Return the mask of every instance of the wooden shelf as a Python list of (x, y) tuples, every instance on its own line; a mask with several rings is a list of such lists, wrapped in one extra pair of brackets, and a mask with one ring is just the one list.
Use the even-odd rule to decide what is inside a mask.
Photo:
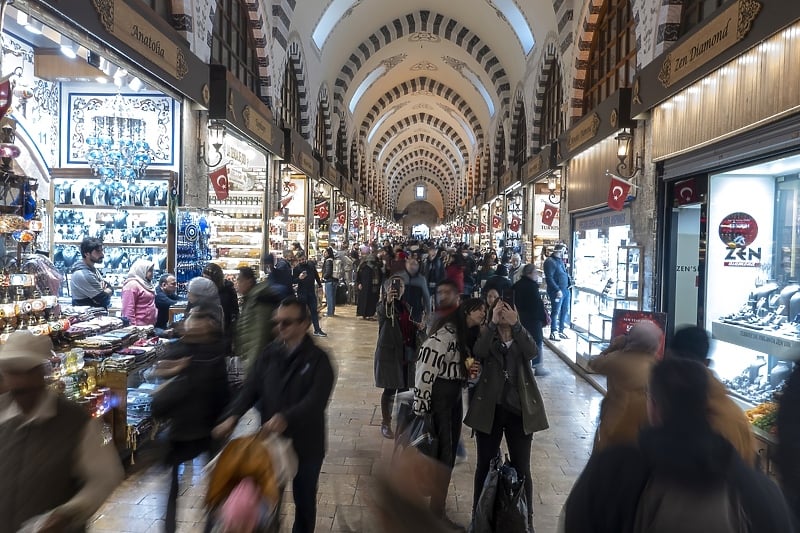
[[(165, 243), (127, 243), (107, 242), (103, 242), (103, 247), (125, 247), (148, 248), (164, 248), (168, 245)], [(79, 246), (82, 241), (69, 241), (53, 240), (55, 245), (62, 244)]]

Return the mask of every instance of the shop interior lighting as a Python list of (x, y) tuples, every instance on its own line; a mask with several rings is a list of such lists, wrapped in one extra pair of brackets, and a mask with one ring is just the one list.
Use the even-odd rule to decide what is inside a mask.
[(633, 135), (627, 128), (623, 128), (616, 137), (617, 145), (617, 155), (619, 162), (616, 168), (618, 175), (626, 179), (630, 179), (637, 175), (642, 169), (642, 156), (637, 151), (633, 159), (632, 168), (629, 168), (629, 162), (631, 158), (631, 147), (633, 139)]
[(109, 81), (107, 77), (103, 76), (97, 76), (95, 79), (96, 82), (101, 84), (105, 84)]
[(211, 145), (214, 153), (210, 157), (216, 159), (210, 159), (206, 141), (200, 139), (198, 145), (198, 161), (203, 163), (210, 168), (216, 167), (221, 163), (223, 158), (222, 147), (224, 143), (225, 131), (224, 123), (214, 120), (209, 120), (207, 124), (208, 133), (207, 138)]
[(29, 19), (28, 14), (20, 10), (18, 10), (16, 16), (16, 21), (18, 25), (22, 27), (26, 27), (28, 24)]
[(560, 168), (555, 168), (547, 179), (547, 185), (549, 194), (547, 199), (554, 204), (560, 204), (564, 197), (565, 188), (563, 187), (562, 178), (562, 172)]
[(140, 79), (134, 76), (135, 77), (131, 77), (130, 81), (128, 82), (128, 86), (132, 91), (137, 92), (141, 90), (143, 86), (143, 84)]
[(25, 26), (25, 28), (28, 32), (33, 34), (38, 35), (42, 34), (43, 30), (43, 24), (36, 20), (29, 18), (28, 22)]
[(70, 59), (77, 59), (76, 44), (74, 43), (68, 38), (64, 36), (61, 36), (60, 49), (61, 53), (66, 57)]

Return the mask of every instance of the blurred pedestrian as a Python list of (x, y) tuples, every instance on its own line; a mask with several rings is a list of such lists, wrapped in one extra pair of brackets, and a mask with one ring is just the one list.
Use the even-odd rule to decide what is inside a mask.
[(565, 505), (564, 524), (566, 533), (679, 532), (686, 533), (774, 532), (793, 532), (790, 514), (776, 485), (762, 473), (746, 465), (728, 441), (712, 429), (707, 418), (708, 411), (702, 407), (708, 403), (708, 372), (700, 363), (682, 358), (668, 357), (654, 366), (648, 384), (647, 409), (650, 422), (634, 442), (611, 446), (592, 454), (583, 472), (573, 487)]
[(327, 446), (326, 410), (335, 382), (335, 374), (329, 355), (314, 342), (307, 332), (311, 323), (308, 305), (296, 298), (290, 297), (281, 302), (273, 318), (277, 331), (277, 337), (258, 358), (246, 378), (242, 389), (229, 410), (230, 415), (214, 430), (214, 436), (223, 437), (230, 435), (239, 419), (252, 407), (257, 406), (260, 414), (263, 434), (276, 433), (291, 439), (298, 459), (298, 470), (293, 482), (292, 491), (295, 513), (293, 533), (311, 533), (315, 530), (318, 482)]
[(204, 453), (213, 455), (219, 447), (212, 439), (211, 432), (229, 400), (228, 376), (225, 356), (226, 340), (223, 334), (222, 316), (213, 302), (204, 301), (193, 306), (181, 329), (181, 336), (178, 341), (168, 344), (165, 356), (157, 363), (156, 372), (160, 377), (172, 378), (154, 396), (151, 409), (154, 417), (169, 422), (168, 436), (169, 448), (166, 461), (171, 470), (171, 477), (165, 519), (165, 531), (172, 533), (176, 531), (177, 501), (179, 486), (179, 471), (182, 463), (193, 459)]
[(274, 289), (273, 285), (266, 281), (258, 282), (254, 271), (249, 267), (240, 267), (236, 283), (237, 292), (241, 295), (240, 315), (235, 325), (234, 344), (234, 354), (239, 357), (246, 373), (258, 356), (274, 338), (272, 315), (280, 301), (280, 296)]
[[(223, 310), (223, 331), (229, 347), (232, 342), (233, 330), (233, 326), (239, 315), (238, 298), (233, 282), (225, 278), (222, 268), (217, 263), (207, 263), (203, 270), (202, 275), (213, 282), (217, 289), (221, 306)], [(230, 353), (230, 347), (227, 352)]]
[(662, 339), (661, 329), (650, 321), (636, 323), (625, 336), (624, 343), (616, 339), (611, 343), (619, 348), (600, 355), (588, 363), (592, 371), (607, 376), (607, 392), (601, 404), (599, 424), (596, 432), (594, 450), (598, 451), (613, 445), (635, 443), (642, 428), (647, 425), (647, 385), (652, 367), (656, 361), (656, 354), (661, 347)]
[(549, 374), (543, 363), (543, 328), (547, 320), (547, 314), (539, 290), (539, 286), (536, 280), (536, 270), (534, 265), (526, 264), (521, 269), (521, 277), (513, 286), (514, 299), (521, 323), (532, 337), (537, 347), (537, 355), (532, 361), (536, 376), (545, 376)]
[(88, 521), (121, 481), (124, 475), (117, 450), (110, 444), (104, 445), (100, 422), (92, 417), (86, 410), (48, 388), (46, 378), (48, 361), (52, 355), (53, 345), (48, 335), (36, 336), (24, 329), (10, 334), (0, 349), (0, 375), (5, 391), (0, 398), (0, 533), (16, 533), (24, 523), (38, 517), (44, 518), (36, 532), (74, 532), (86, 530)]

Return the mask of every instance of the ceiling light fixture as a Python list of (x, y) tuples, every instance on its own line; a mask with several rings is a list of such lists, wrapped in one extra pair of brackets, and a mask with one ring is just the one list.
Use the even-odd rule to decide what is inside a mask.
[(64, 36), (61, 36), (61, 40), (60, 49), (62, 54), (66, 57), (70, 59), (77, 59), (77, 54), (75, 48), (75, 44), (68, 38)]
[(25, 29), (30, 33), (37, 35), (42, 34), (43, 28), (43, 24), (37, 20), (29, 19), (27, 24), (25, 25)]

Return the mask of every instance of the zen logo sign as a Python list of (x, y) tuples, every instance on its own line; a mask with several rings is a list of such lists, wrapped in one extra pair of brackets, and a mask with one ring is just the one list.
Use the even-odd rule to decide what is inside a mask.
[(760, 247), (751, 247), (758, 235), (758, 226), (755, 219), (751, 215), (741, 212), (734, 212), (723, 218), (719, 225), (719, 236), (727, 248), (723, 266), (740, 267), (760, 267), (761, 263), (762, 251)]

